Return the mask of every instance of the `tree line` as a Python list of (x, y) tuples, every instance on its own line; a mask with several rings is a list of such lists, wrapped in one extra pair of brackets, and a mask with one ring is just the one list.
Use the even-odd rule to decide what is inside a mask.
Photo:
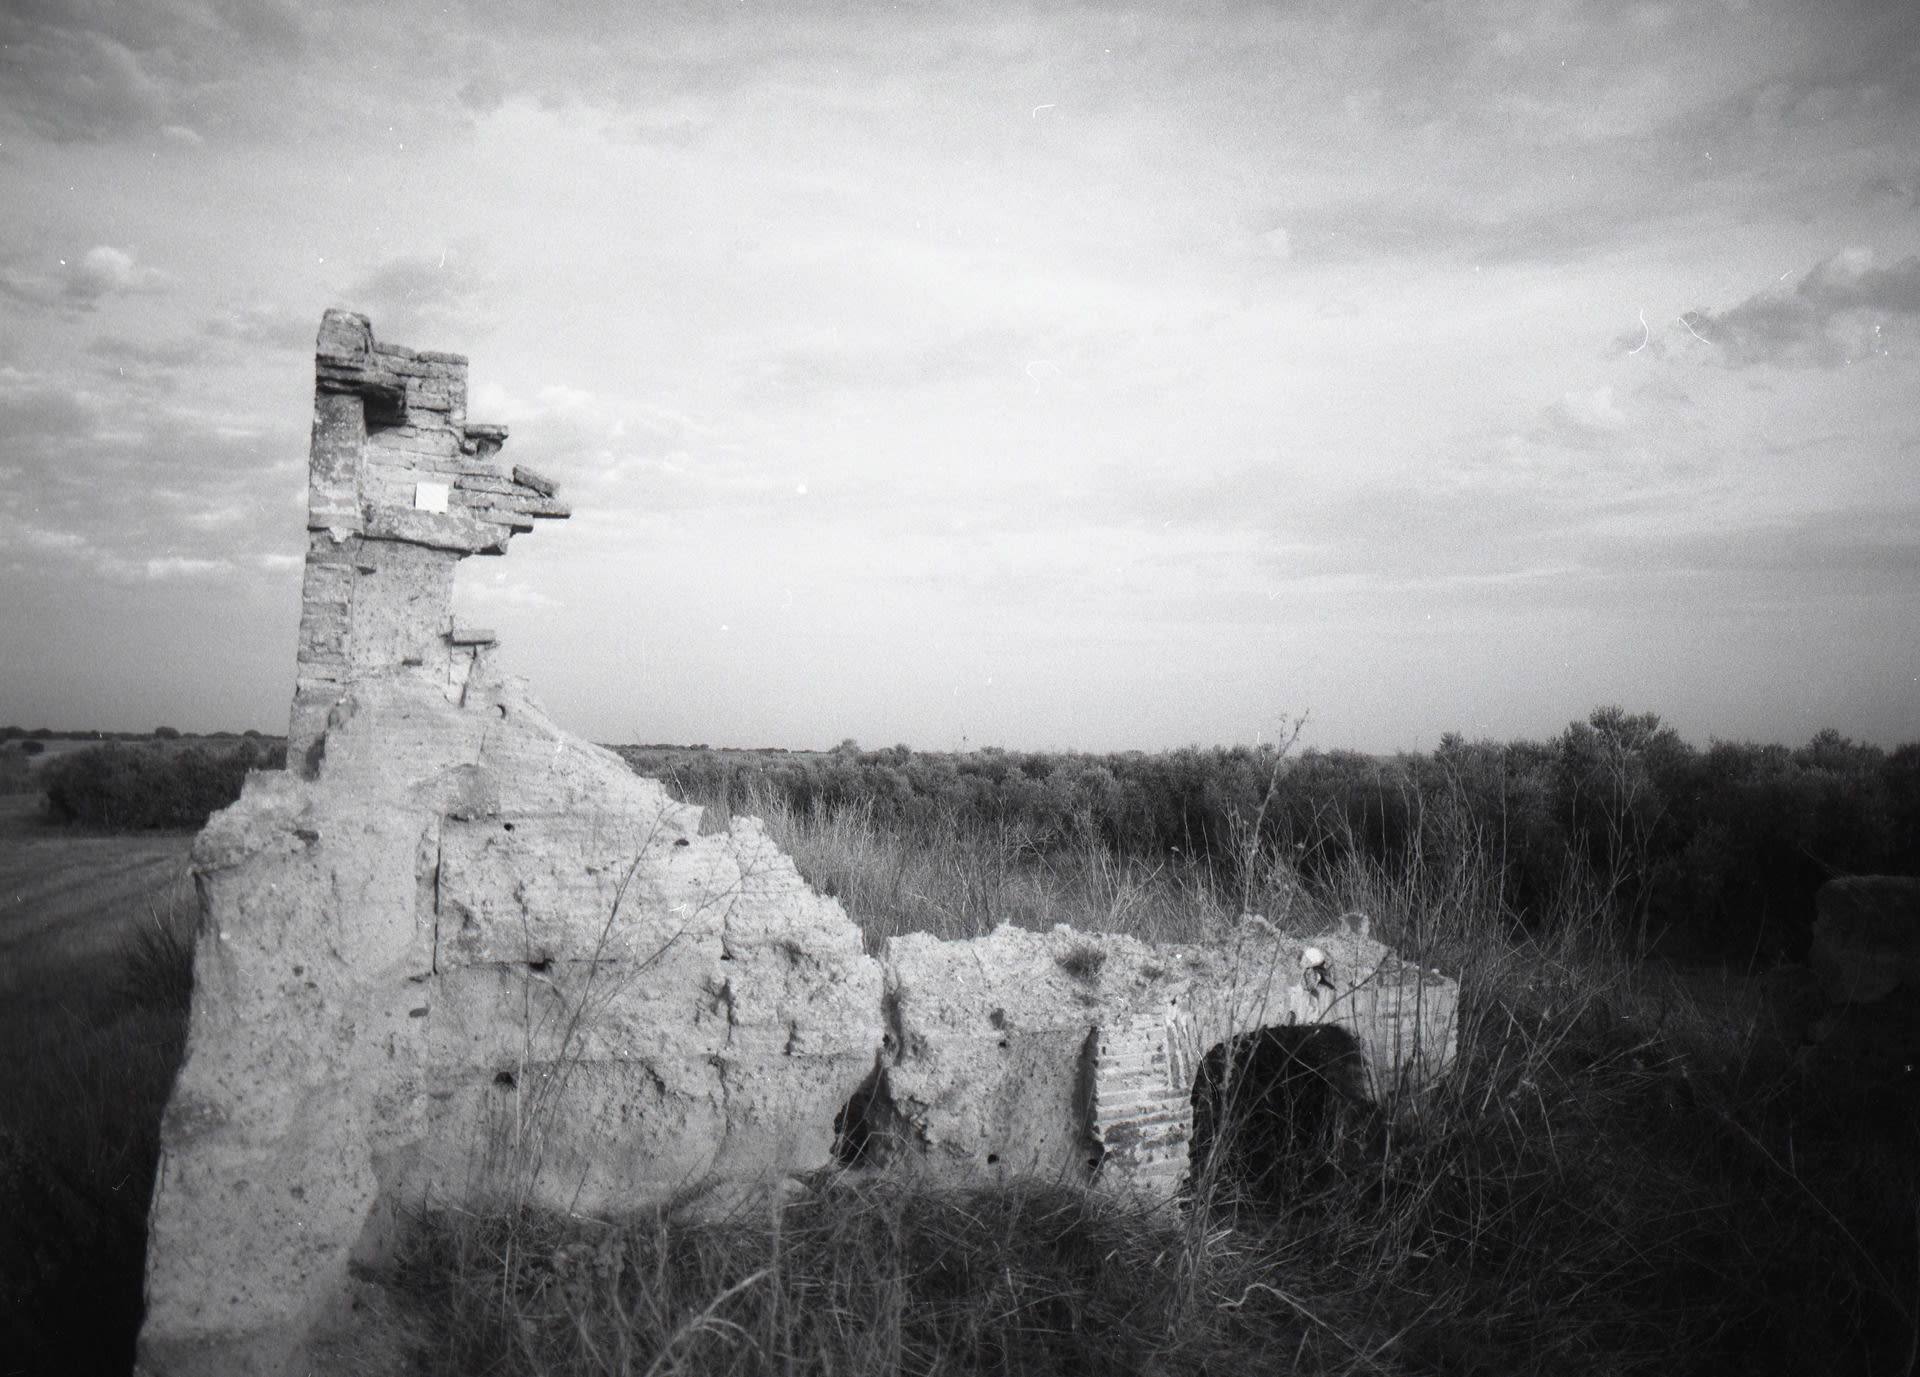
[(860, 749), (853, 741), (819, 754), (620, 747), (634, 769), (661, 777), (692, 801), (747, 808), (758, 790), (773, 790), (798, 812), (854, 807), (893, 829), (986, 832), (1019, 852), (1040, 856), (1063, 846), (1098, 844), (1130, 858), (1180, 858), (1235, 886), (1246, 868), (1284, 858), (1308, 881), (1325, 878), (1356, 857), (1394, 866), (1417, 856), (1429, 867), (1469, 861), (1494, 867), (1503, 904), (1521, 927), (1548, 912), (1575, 875), (1602, 897), (1613, 915), (1641, 945), (1658, 938), (1759, 955), (1799, 955), (1809, 936), (1815, 890), (1835, 874), (1920, 872), (1920, 742), (1885, 751), (1824, 729), (1802, 747), (1717, 741), (1698, 750), (1653, 715), (1603, 706), (1548, 741), (1470, 741), (1451, 733), (1431, 752), (1376, 756), (1352, 751), (1239, 746), (1099, 754), (982, 750), (960, 753)]

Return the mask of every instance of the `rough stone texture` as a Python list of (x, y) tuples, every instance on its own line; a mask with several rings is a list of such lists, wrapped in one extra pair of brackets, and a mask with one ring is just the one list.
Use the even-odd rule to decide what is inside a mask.
[(698, 815), (610, 754), (555, 729), (513, 681), (470, 685), (465, 705), (449, 704), (434, 679), (405, 671), (356, 679), (333, 712), (317, 780), (255, 774), (240, 802), (212, 819), (194, 848), (207, 928), (200, 943), (189, 1054), (168, 1110), (152, 1229), (145, 1359), (156, 1372), (274, 1371), (340, 1290), (353, 1249), (378, 1244), (379, 1201), (516, 1197), (591, 1212), (671, 1197), (713, 1180), (778, 1175), (831, 1161), (834, 1114), (871, 1067), (880, 1041), (880, 971), (838, 905), (813, 893), (754, 824), (702, 837)]
[(466, 422), (467, 360), (459, 355), (407, 349), (377, 342), (366, 317), (333, 309), (323, 317), (317, 341), (315, 416), (311, 441), (307, 561), (288, 749), (294, 769), (311, 775), (310, 756), (324, 731), (328, 710), (355, 674), (412, 664), (439, 676), (449, 694), (457, 696), (478, 663), (478, 651), (452, 638), (451, 595), (455, 564), (468, 553), (504, 554), (512, 534), (530, 529), (534, 519), (568, 516), (554, 483), (527, 469), (502, 467), (495, 459), (508, 434), (504, 426)]
[[(835, 1113), (873, 1067), (881, 1036), (881, 971), (839, 905), (812, 892), (751, 819), (724, 835), (701, 836), (698, 811), (547, 720), (520, 685), (487, 672), (484, 639), (453, 631), (447, 603), (466, 518), (413, 510), (417, 486), (394, 474), (448, 452), (455, 494), (505, 436), (481, 427), (471, 453), (441, 436), (463, 421), (465, 360), (374, 345), (363, 319), (330, 311), (321, 329), (312, 471), (313, 512), (345, 526), (311, 532), (294, 719), (299, 769), (251, 777), (240, 801), (212, 819), (194, 846), (203, 915), (188, 1054), (168, 1108), (151, 1222), (143, 1370), (166, 1374), (306, 1371), (316, 1338), (349, 1294), (348, 1261), (377, 1253), (392, 1205), (407, 1201), (524, 1199), (562, 1210), (607, 1211), (830, 1163)], [(487, 492), (549, 515), (563, 513), (548, 480), (487, 470)], [(504, 548), (511, 520), (486, 538)]]
[(1816, 915), (1809, 961), (1828, 999), (1836, 1003), (1870, 1003), (1884, 998), (1900, 986), (1920, 992), (1920, 878), (1896, 876), (1846, 876), (1829, 881), (1816, 893)]
[[(1402, 1087), (1416, 1088), (1448, 1066), (1456, 1053), (1456, 984), (1402, 962), (1381, 944), (1349, 931), (1308, 938), (1286, 936), (1252, 916), (1218, 947), (1148, 944), (1125, 936), (1083, 934), (1061, 925), (1045, 935), (1004, 925), (985, 938), (953, 943), (919, 933), (890, 939), (885, 953), (888, 1029), (887, 1092), (900, 1143), (936, 1172), (993, 1170), (1046, 1176), (1164, 1195), (1174, 1192), (1187, 1171), (1195, 1076), (1207, 1051), (1243, 1032), (1293, 1024), (1337, 1023), (1355, 1034), (1376, 1099)], [(1311, 945), (1326, 954), (1326, 984), (1304, 978), (1303, 953)]]
[(490, 670), (491, 632), (454, 628), (449, 610), (455, 564), (466, 554), (497, 552), (534, 517), (565, 515), (550, 479), (495, 463), (505, 429), (465, 422), (466, 360), (375, 343), (365, 318), (329, 311), (318, 340), (309, 533), (288, 772), (252, 775), (239, 802), (212, 818), (193, 849), (203, 916), (187, 1055), (167, 1110), (150, 1229), (142, 1371), (162, 1376), (349, 1371), (353, 1261), (379, 1257), (396, 1208), (429, 1199), (483, 1207), (511, 1199), (590, 1214), (733, 1196), (839, 1160), (913, 1162), (936, 1174), (1020, 1172), (1169, 1197), (1186, 1174), (1196, 1074), (1210, 1050), (1260, 1028), (1334, 1022), (1354, 1033), (1376, 1096), (1442, 1072), (1454, 1056), (1456, 988), (1352, 931), (1311, 938), (1325, 960), (1307, 970), (1304, 943), (1249, 917), (1222, 947), (1152, 946), (1129, 938), (1003, 928), (972, 942), (896, 937), (878, 962), (838, 904), (812, 891), (751, 818), (703, 836), (699, 811), (548, 720), (521, 685)]

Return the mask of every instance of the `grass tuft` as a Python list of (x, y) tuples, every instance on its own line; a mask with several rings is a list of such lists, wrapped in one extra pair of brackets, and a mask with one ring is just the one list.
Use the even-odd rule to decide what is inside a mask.
[(1390, 1339), (1351, 1297), (1331, 1296), (1318, 1284), (1290, 1290), (1272, 1285), (1272, 1237), (1194, 1236), (1178, 1212), (1037, 1182), (955, 1191), (900, 1178), (827, 1175), (716, 1220), (677, 1219), (662, 1211), (594, 1225), (531, 1212), (483, 1218), (445, 1212), (415, 1217), (399, 1270), (399, 1287), (438, 1317), (427, 1372), (723, 1374), (740, 1377), (789, 1372), (1170, 1374), (1265, 1370), (1275, 1353), (1290, 1354), (1301, 1373), (1391, 1369), (1355, 1365)]
[(1100, 947), (1091, 943), (1081, 943), (1056, 958), (1056, 963), (1070, 978), (1089, 983), (1097, 982), (1106, 958), (1106, 952)]

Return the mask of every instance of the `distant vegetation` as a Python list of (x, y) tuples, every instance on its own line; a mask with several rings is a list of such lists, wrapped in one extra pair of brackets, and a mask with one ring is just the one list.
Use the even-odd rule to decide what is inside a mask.
[(214, 751), (197, 744), (177, 744), (178, 733), (164, 745), (138, 745), (115, 741), (75, 751), (47, 761), (39, 774), (51, 814), (57, 819), (115, 831), (200, 827), (213, 811), (236, 801), (249, 770), (284, 768), (285, 744), (247, 739)]
[[(25, 740), (34, 741), (62, 740), (69, 741), (139, 741), (151, 739), (175, 740), (187, 735), (169, 726), (156, 727), (152, 732), (108, 731), (93, 729), (56, 730), (43, 727), (30, 730), (11, 724), (0, 728), (0, 743)], [(249, 729), (239, 733), (221, 730), (205, 734), (208, 739), (272, 739), (255, 729)]]
[(1815, 891), (1826, 878), (1843, 873), (1920, 873), (1920, 742), (1887, 752), (1824, 730), (1802, 747), (1721, 742), (1696, 750), (1654, 716), (1601, 708), (1548, 742), (1470, 742), (1451, 734), (1432, 753), (1376, 757), (1353, 752), (1236, 747), (1092, 755), (1027, 752), (917, 753), (903, 746), (864, 752), (849, 742), (827, 753), (746, 752), (650, 747), (620, 748), (635, 770), (663, 778), (685, 798), (730, 812), (770, 798), (803, 818), (852, 811), (895, 836), (938, 832), (991, 837), (1013, 853), (1035, 859), (1096, 845), (1112, 857), (1197, 869), (1219, 888), (1257, 895), (1279, 857), (1299, 880), (1323, 887), (1358, 864), (1402, 868), (1416, 855), (1429, 870), (1487, 857), (1498, 910), (1520, 931), (1538, 926), (1577, 880), (1635, 945), (1740, 951), (1762, 959), (1804, 953)]

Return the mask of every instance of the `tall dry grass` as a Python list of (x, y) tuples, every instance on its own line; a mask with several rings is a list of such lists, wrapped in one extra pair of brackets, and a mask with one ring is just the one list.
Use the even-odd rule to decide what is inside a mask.
[[(1325, 1131), (1290, 1139), (1279, 1188), (1252, 1194), (1205, 1168), (1186, 1203), (1150, 1207), (1049, 1181), (955, 1189), (900, 1175), (824, 1172), (716, 1217), (661, 1208), (596, 1219), (557, 1217), (510, 1198), (483, 1215), (445, 1207), (413, 1218), (386, 1273), (369, 1277), (359, 1368), (443, 1374), (1476, 1373), (1901, 1373), (1913, 1370), (1920, 1282), (1920, 1112), (1910, 1083), (1774, 1036), (1749, 984), (1715, 987), (1635, 958), (1611, 927), (1606, 887), (1570, 862), (1558, 904), (1522, 929), (1504, 899), (1497, 841), (1434, 816), (1416, 849), (1390, 863), (1346, 862), (1303, 882), (1297, 849), (1256, 850), (1229, 874), (1105, 854), (1091, 843), (1039, 852), (1014, 833), (891, 836), (857, 813), (788, 815), (760, 799), (758, 809), (813, 882), (839, 895), (874, 942), (908, 927), (972, 936), (1003, 920), (1130, 932), (1157, 940), (1201, 940), (1251, 907), (1303, 931), (1364, 911), (1376, 934), (1462, 980), (1460, 1062), (1411, 1117), (1353, 1105)], [(171, 1067), (140, 1072), (142, 1056), (178, 1055), (181, 944), (154, 943), (148, 973), (129, 980), (112, 1023), (44, 1047), (45, 1124), (2, 1145), (10, 1248), (20, 1248), (19, 1220), (49, 1219), (3, 1273), (16, 1291), (40, 1264), (133, 1294), (139, 1260), (118, 1224), (92, 1229), (99, 1256), (74, 1263), (71, 1230), (114, 1217), (113, 1144), (125, 1136), (146, 1163)], [(108, 1370), (95, 1360), (62, 1362), (61, 1334), (41, 1327), (33, 1370)], [(68, 1158), (91, 1162), (78, 1188)]]
[(846, 806), (800, 811), (781, 792), (758, 785), (717, 799), (691, 798), (708, 809), (708, 826), (725, 827), (734, 815), (756, 816), (812, 886), (840, 900), (876, 952), (889, 936), (924, 931), (951, 940), (985, 935), (1002, 921), (1043, 931), (1061, 922), (1089, 931), (1121, 932), (1154, 941), (1203, 941), (1239, 912), (1204, 866), (1177, 858), (1150, 863), (1114, 854), (1085, 827), (1070, 844), (1039, 849), (1019, 828), (960, 827), (950, 820), (924, 828), (897, 832), (876, 823), (868, 807)]
[(1154, 940), (1205, 940), (1251, 906), (1305, 932), (1363, 911), (1377, 935), (1462, 980), (1460, 1063), (1411, 1117), (1390, 1107), (1347, 1106), (1326, 1131), (1289, 1138), (1279, 1188), (1250, 1192), (1202, 1162), (1186, 1201), (1149, 1207), (1055, 1182), (955, 1190), (901, 1175), (822, 1173), (717, 1219), (663, 1210), (582, 1222), (526, 1210), (481, 1219), (446, 1211), (417, 1221), (394, 1281), (426, 1336), (418, 1350), (428, 1372), (684, 1374), (887, 1373), (1893, 1373), (1911, 1370), (1919, 1328), (1915, 1113), (1870, 1112), (1889, 1088), (1771, 1039), (1745, 988), (1703, 999), (1687, 980), (1635, 959), (1612, 927), (1605, 887), (1570, 862), (1559, 904), (1524, 930), (1504, 900), (1496, 849), (1443, 816), (1420, 847), (1392, 864), (1353, 859), (1307, 885), (1285, 849), (1254, 854), (1230, 876), (1112, 856), (1090, 843), (1038, 852), (1010, 834), (890, 835), (854, 809), (798, 815), (765, 795), (734, 804), (761, 815), (810, 880), (843, 901), (874, 944), (904, 929), (974, 936), (1001, 920), (1133, 933)]

